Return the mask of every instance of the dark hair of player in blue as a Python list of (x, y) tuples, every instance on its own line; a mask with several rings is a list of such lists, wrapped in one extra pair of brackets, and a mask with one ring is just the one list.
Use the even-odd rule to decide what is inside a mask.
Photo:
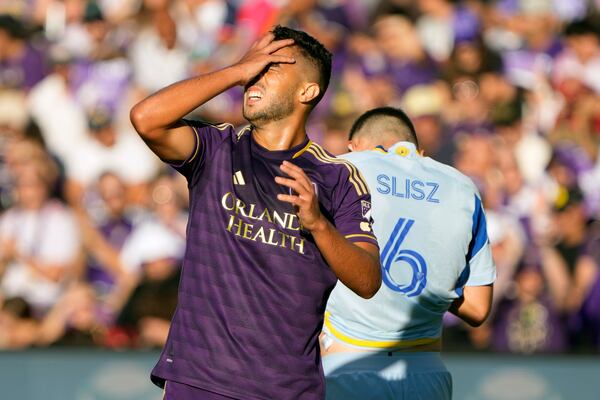
[(315, 67), (319, 74), (319, 83), (320, 93), (312, 102), (313, 106), (317, 104), (325, 94), (330, 81), (332, 65), (332, 54), (316, 39), (304, 32), (277, 25), (272, 31), (275, 40), (293, 39), (295, 46), (299, 49), (302, 56), (304, 57)]
[[(367, 123), (374, 123), (389, 122), (384, 125), (388, 128), (388, 131), (392, 130), (399, 138), (406, 140), (414, 144), (417, 148), (419, 147), (416, 131), (412, 122), (406, 113), (399, 108), (387, 107), (378, 107), (370, 110), (361, 115), (354, 123), (349, 134), (349, 139), (352, 140), (357, 134), (362, 133), (363, 129)], [(392, 121), (392, 126), (388, 123)]]

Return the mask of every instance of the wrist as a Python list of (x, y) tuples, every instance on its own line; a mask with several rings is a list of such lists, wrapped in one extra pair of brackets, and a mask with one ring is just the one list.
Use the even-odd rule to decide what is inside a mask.
[(313, 225), (311, 229), (309, 229), (310, 233), (314, 236), (324, 232), (328, 229), (329, 225), (329, 221), (322, 215), (317, 219)]

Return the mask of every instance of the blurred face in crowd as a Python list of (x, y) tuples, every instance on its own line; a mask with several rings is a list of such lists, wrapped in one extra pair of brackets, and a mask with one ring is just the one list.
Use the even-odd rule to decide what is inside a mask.
[(568, 206), (564, 209), (560, 211), (555, 211), (554, 216), (554, 225), (559, 228), (558, 230), (563, 240), (569, 241), (578, 241), (581, 239), (581, 235), (585, 232), (586, 220), (585, 210), (582, 203), (575, 203)]
[(121, 216), (124, 212), (127, 204), (126, 193), (126, 188), (123, 182), (115, 174), (104, 174), (99, 181), (99, 191), (109, 213), (113, 217)]
[(155, 183), (152, 189), (151, 197), (153, 202), (152, 207), (162, 221), (167, 224), (174, 221), (178, 216), (181, 210), (174, 184), (172, 180), (168, 177), (160, 177)]
[(517, 274), (516, 279), (518, 290), (517, 294), (522, 303), (529, 303), (539, 298), (542, 293), (544, 286), (544, 282), (542, 277), (537, 269), (529, 267), (525, 267), (525, 269)]
[(73, 289), (70, 294), (71, 298), (71, 305), (77, 305), (73, 307), (69, 320), (70, 325), (79, 330), (87, 330), (93, 327), (96, 323), (96, 300), (94, 291), (90, 286), (82, 284)]
[(475, 43), (468, 42), (464, 42), (457, 45), (455, 49), (454, 60), (459, 70), (469, 74), (474, 74), (478, 72), (481, 67), (482, 63), (482, 57), (480, 49)]
[(374, 25), (377, 43), (379, 43), (386, 55), (394, 59), (400, 59), (408, 61), (413, 60), (417, 61), (421, 59), (424, 53), (421, 44), (420, 40), (414, 27), (411, 22), (407, 18), (399, 16), (386, 16), (377, 20)]
[(568, 37), (566, 41), (568, 46), (574, 51), (576, 55), (581, 61), (585, 62), (594, 57), (598, 55), (600, 51), (600, 42), (597, 36), (590, 34), (586, 34), (584, 35), (577, 35)]
[(273, 63), (269, 65), (256, 77), (246, 85), (244, 93), (243, 116), (250, 122), (255, 125), (267, 122), (281, 120), (292, 115), (294, 111), (306, 105), (306, 99), (311, 99), (317, 96), (319, 92), (318, 79), (318, 73), (315, 67), (301, 53), (295, 46), (288, 46), (279, 50), (273, 54), (296, 58), (296, 62), (292, 64), (282, 63)]
[(48, 186), (35, 166), (32, 166), (21, 171), (21, 172), (16, 178), (15, 184), (16, 196), (19, 206), (25, 209), (34, 210), (41, 208), (47, 199), (49, 194)]
[(107, 125), (93, 129), (91, 131), (94, 137), (103, 145), (107, 147), (111, 147), (116, 144), (117, 137), (116, 132), (112, 124), (107, 124)]

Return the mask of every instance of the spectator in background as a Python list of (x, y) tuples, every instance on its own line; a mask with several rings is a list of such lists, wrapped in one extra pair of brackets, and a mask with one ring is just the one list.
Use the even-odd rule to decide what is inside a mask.
[(544, 261), (536, 253), (530, 252), (516, 273), (514, 298), (507, 297), (499, 305), (494, 319), (492, 331), (492, 347), (495, 351), (525, 354), (543, 352), (562, 352), (566, 350), (568, 345), (568, 339), (561, 311), (564, 300), (567, 276), (560, 271), (561, 265), (544, 265)]
[(40, 345), (67, 346), (102, 346), (106, 345), (107, 327), (100, 314), (93, 287), (83, 283), (77, 283), (69, 288), (54, 305), (50, 311), (43, 319), (40, 324), (36, 339), (36, 343)]
[(118, 132), (114, 124), (113, 117), (108, 110), (97, 108), (88, 117), (89, 135), (83, 140), (78, 149), (65, 159), (67, 180), (66, 197), (72, 205), (83, 206), (84, 195), (103, 174), (108, 171), (114, 173), (127, 184), (128, 191), (127, 198), (135, 202), (140, 203), (144, 202), (147, 186), (158, 170), (158, 165), (154, 157), (145, 147), (139, 138), (126, 132)]
[[(598, 305), (599, 298), (598, 289), (600, 278), (600, 228), (597, 223), (591, 224), (584, 205), (582, 193), (576, 188), (569, 189), (561, 188), (554, 210), (554, 219), (555, 231), (558, 240), (554, 246), (554, 250), (569, 276), (571, 282), (565, 301), (566, 311), (570, 314), (571, 342), (573, 349), (580, 350), (588, 348), (590, 344), (597, 346), (600, 315)], [(588, 332), (588, 335), (581, 335), (580, 332)]]
[(51, 74), (34, 87), (28, 97), (28, 108), (31, 116), (39, 126), (49, 151), (63, 161), (69, 158), (73, 152), (77, 149), (86, 136), (87, 128), (87, 122), (85, 112), (81, 104), (77, 102), (73, 89), (73, 57), (65, 48), (55, 47), (50, 51), (51, 66)]
[(180, 265), (185, 249), (185, 231), (187, 224), (187, 216), (182, 212), (181, 203), (174, 189), (173, 178), (166, 176), (161, 176), (155, 181), (151, 192), (152, 208), (156, 217), (139, 224), (124, 245), (121, 253), (122, 261), (134, 278), (125, 289), (127, 298), (115, 324), (126, 332), (132, 345), (160, 347), (165, 343), (170, 324), (171, 317), (177, 303), (177, 295), (180, 272)]
[(188, 70), (187, 65), (188, 57), (185, 51), (179, 47), (177, 40), (177, 27), (168, 9), (164, 8), (147, 12), (142, 15), (143, 24), (130, 47), (129, 56), (133, 69), (135, 85), (143, 92), (147, 94), (187, 77)]
[(53, 183), (50, 167), (46, 164), (32, 162), (21, 170), (15, 177), (15, 204), (4, 213), (0, 222), (0, 253), (2, 257), (0, 270), (4, 271), (0, 283), (3, 293), (8, 297), (22, 297), (32, 306), (36, 315), (42, 315), (57, 301), (64, 289), (64, 285), (78, 275), (79, 267), (80, 245), (79, 232), (73, 215), (70, 210), (57, 201), (48, 197)]
[(43, 54), (28, 42), (25, 28), (20, 20), (14, 18), (13, 16), (5, 14), (0, 14), (0, 89), (7, 88), (29, 90), (45, 77), (45, 62)]
[(29, 347), (36, 342), (39, 328), (39, 323), (34, 317), (31, 307), (25, 300), (19, 297), (3, 300), (0, 298), (0, 349), (20, 349)]
[(86, 214), (80, 215), (80, 222), (82, 226), (84, 247), (88, 256), (86, 280), (92, 285), (99, 296), (104, 299), (111, 294), (116, 284), (124, 278), (125, 268), (119, 258), (119, 254), (125, 242), (133, 230), (133, 221), (127, 197), (127, 188), (123, 181), (114, 173), (106, 172), (101, 175), (97, 183), (97, 188), (101, 204), (101, 210), (92, 210), (91, 215)]
[(600, 48), (599, 27), (589, 20), (571, 22), (564, 30), (566, 47), (558, 56), (553, 71), (552, 78), (557, 85), (563, 85), (568, 84), (567, 80), (570, 78), (581, 82), (589, 88), (600, 94), (600, 77), (597, 71), (600, 69)]

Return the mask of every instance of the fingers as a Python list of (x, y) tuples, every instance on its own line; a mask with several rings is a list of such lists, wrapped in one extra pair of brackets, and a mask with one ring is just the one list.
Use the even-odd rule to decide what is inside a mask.
[(269, 32), (264, 35), (258, 40), (255, 43), (252, 47), (258, 48), (261, 49), (265, 47), (271, 43), (274, 39), (274, 34), (271, 32)]
[(279, 55), (271, 55), (269, 61), (271, 63), (285, 63), (292, 64), (296, 62), (295, 58)]
[(275, 177), (276, 184), (277, 183), (286, 186), (292, 189), (301, 196), (307, 194), (306, 192), (306, 188), (303, 186), (297, 181), (293, 179), (286, 178), (277, 176), (279, 177)]
[(278, 194), (277, 197), (278, 200), (290, 203), (295, 206), (299, 207), (301, 202), (302, 202), (301, 198), (299, 196), (282, 194)]
[(269, 43), (264, 49), (264, 50), (270, 54), (275, 52), (284, 47), (290, 46), (294, 44), (294, 40), (292, 39), (285, 39), (281, 40), (274, 40)]
[(313, 190), (312, 184), (307, 176), (302, 169), (291, 163), (287, 161), (283, 161), (283, 162), (280, 168), (282, 171), (302, 185), (302, 186), (306, 191), (310, 192), (314, 191)]

